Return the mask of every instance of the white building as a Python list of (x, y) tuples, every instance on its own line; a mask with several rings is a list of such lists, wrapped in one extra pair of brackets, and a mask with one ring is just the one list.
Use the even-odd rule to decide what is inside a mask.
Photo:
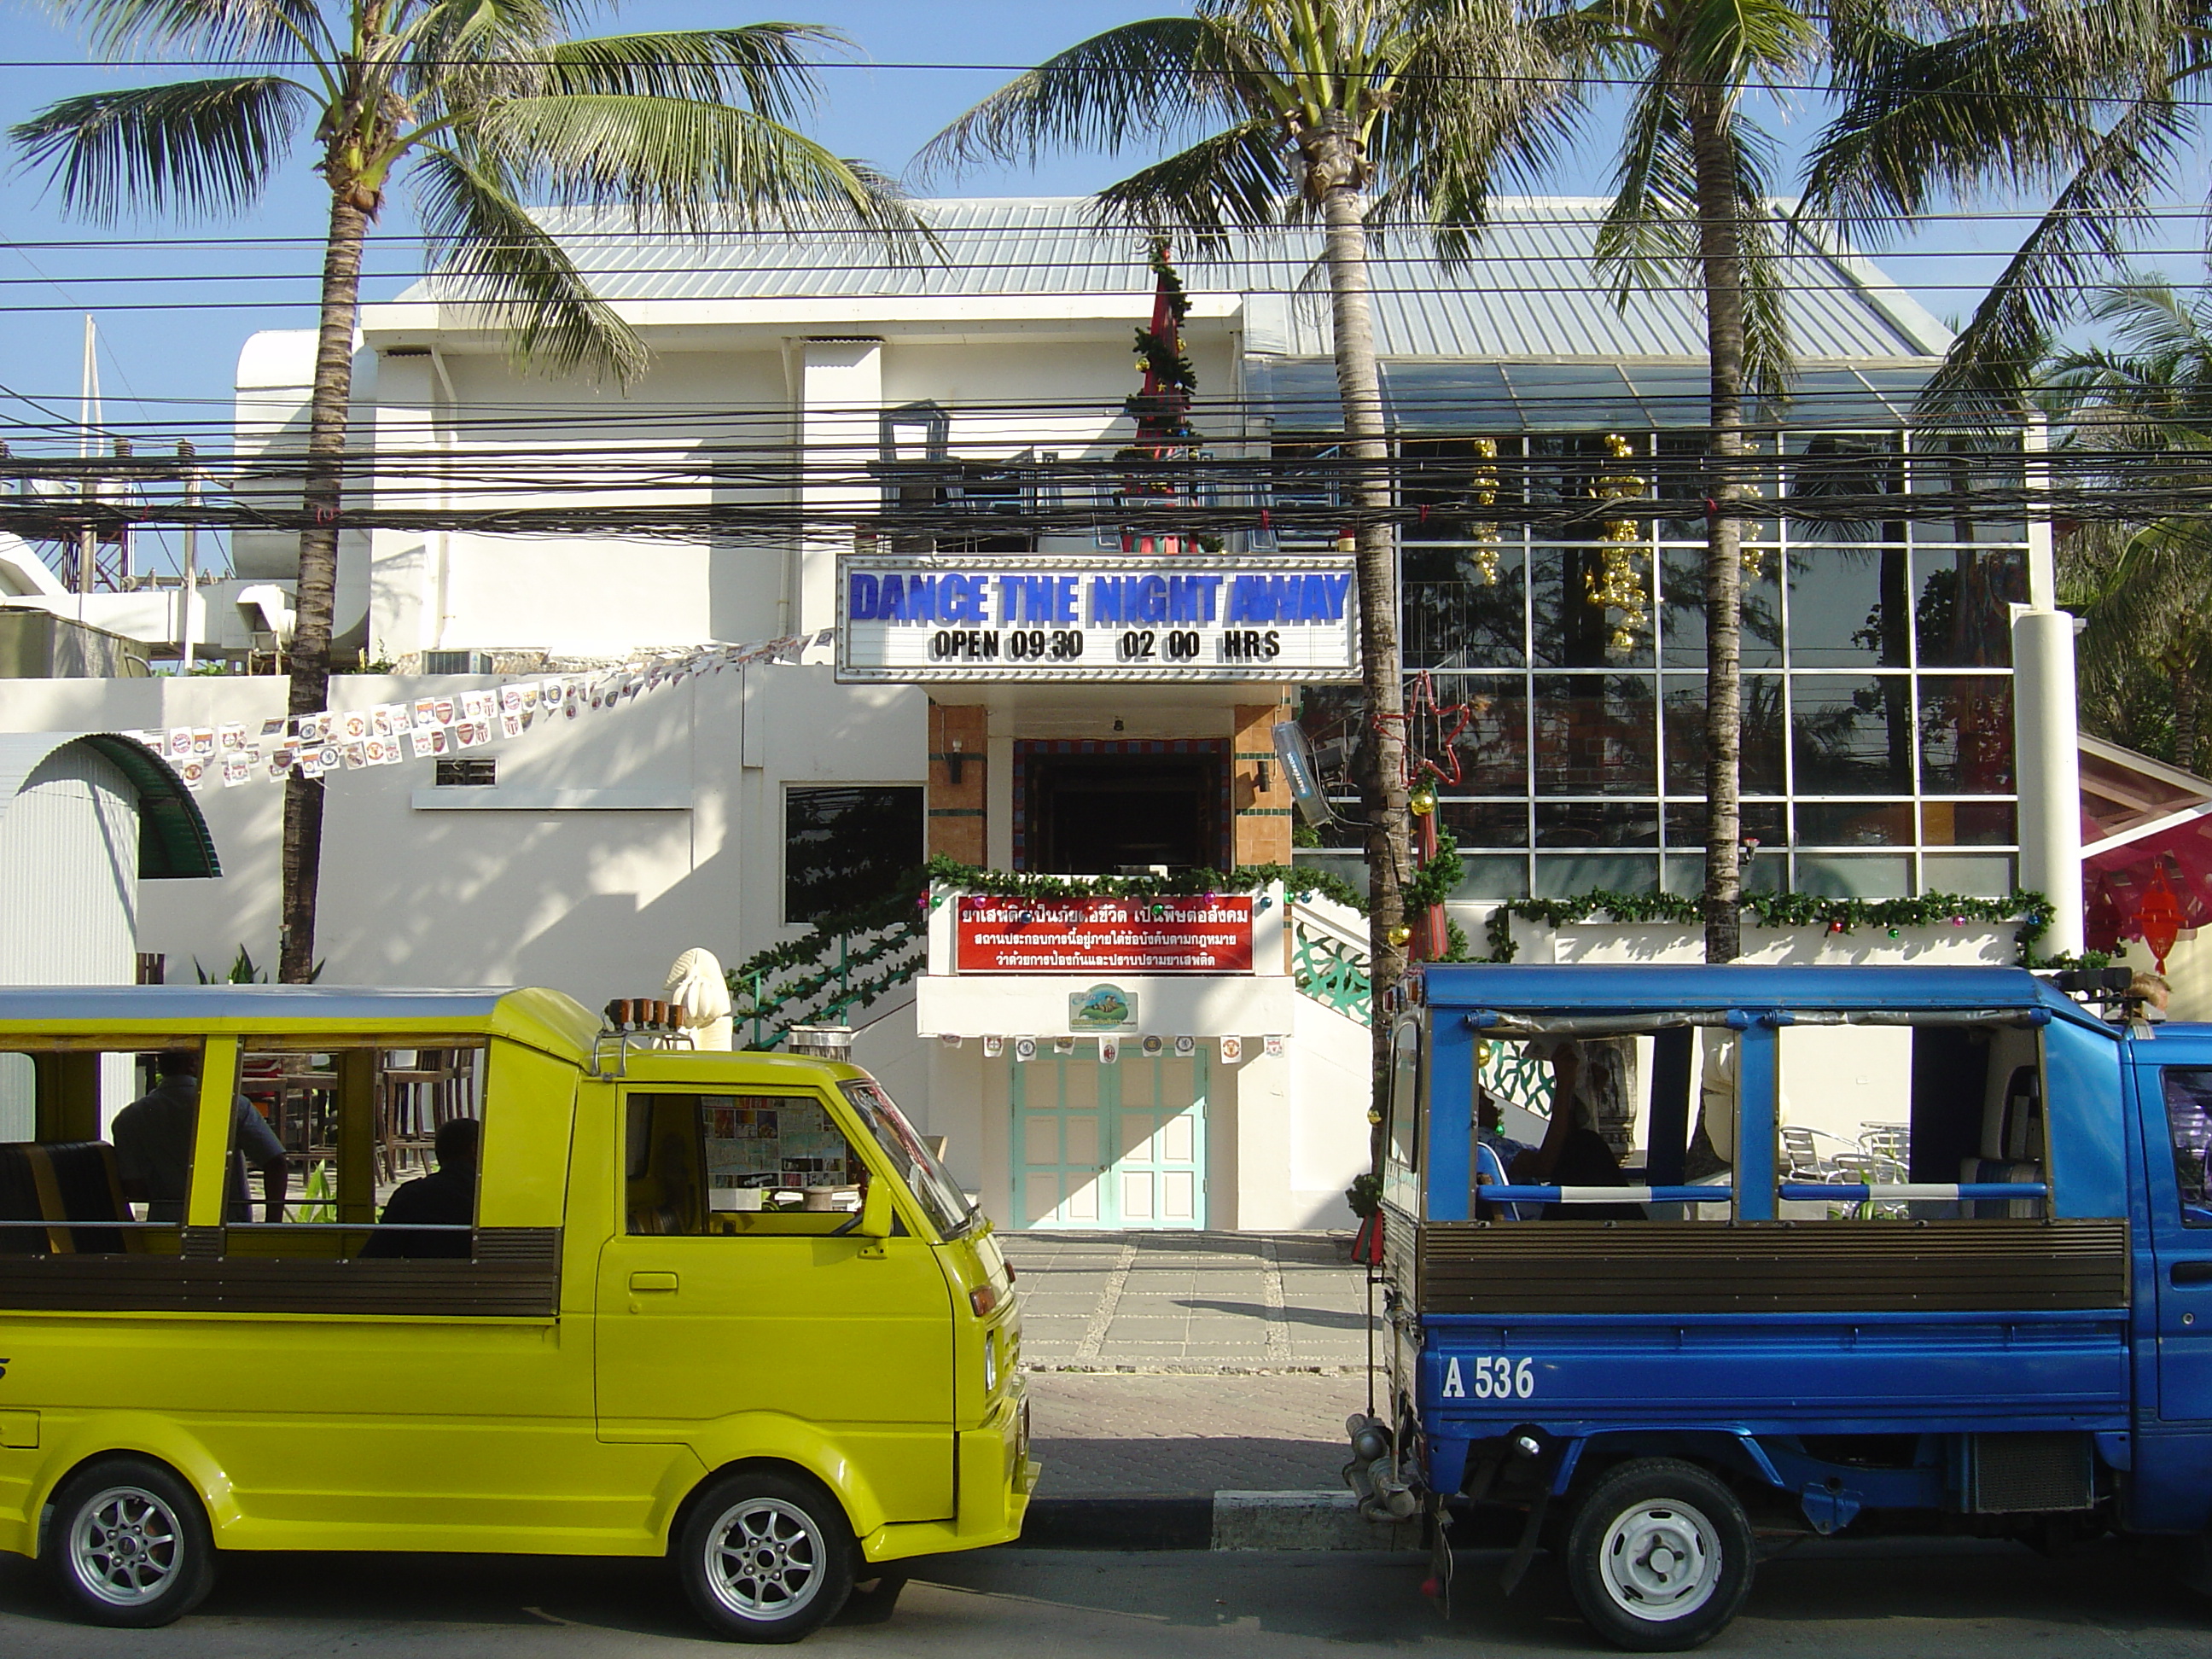
[[(519, 375), (500, 336), (426, 286), (362, 312), (356, 432), (380, 452), (380, 513), (482, 514), (473, 526), (347, 532), (341, 545), (340, 635), (393, 673), (333, 681), (334, 708), (406, 702), (705, 643), (858, 630), (840, 611), (838, 556), (1094, 576), (1122, 555), (1132, 339), (1155, 303), (1142, 241), (1086, 228), (1079, 201), (934, 204), (945, 261), (904, 270), (836, 240), (729, 233), (701, 247), (577, 213), (553, 222), (655, 358), (631, 387)], [(584, 1000), (653, 994), (679, 951), (704, 944), (733, 965), (929, 853), (1029, 874), (1291, 862), (1291, 802), (1268, 732), (1295, 714), (1320, 736), (1345, 732), (1341, 683), (1317, 671), (1233, 679), (1160, 671), (1072, 681), (997, 664), (985, 678), (843, 682), (817, 651), (806, 661), (701, 676), (459, 756), (337, 774), (329, 781), (319, 944), (331, 981), (550, 983)], [(1698, 306), (1685, 294), (1614, 306), (1589, 267), (1597, 203), (1504, 202), (1473, 276), (1449, 276), (1399, 246), (1375, 272), (1386, 388), (1403, 454), (1425, 464), (1403, 532), (1409, 661), (1468, 713), (1442, 794), (1470, 872), (1453, 912), (1475, 941), (1494, 902), (1594, 889), (1684, 890), (1697, 860), (1688, 771), (1702, 693), (1688, 524), (1625, 547), (1543, 516), (1625, 473), (1662, 495), (1691, 453), (1705, 377)], [(1341, 1190), (1366, 1163), (1366, 1031), (1358, 1019), (1358, 918), (1269, 889), (1253, 896), (1248, 969), (961, 971), (957, 901), (932, 915), (927, 973), (857, 1012), (861, 1054), (948, 1143), (953, 1166), (1007, 1224), (1273, 1227), (1342, 1224)], [(1755, 532), (1747, 783), (1761, 879), (1835, 895), (2078, 893), (2062, 867), (2074, 796), (2069, 652), (2043, 526), (1925, 523), (1901, 507), (1897, 523), (1847, 538), (1794, 520)], [(1202, 453), (1220, 464), (1200, 501), (1230, 558), (1329, 559), (1333, 384), (1324, 320), (1295, 297), (1315, 249), (1294, 236), (1183, 268)], [(2019, 471), (2023, 459), (1911, 430), (1904, 408), (1948, 343), (1939, 325), (1872, 270), (1789, 233), (1791, 323), (1804, 372), (1774, 488), (1910, 490)], [(179, 963), (273, 947), (279, 789), (259, 777), (201, 794), (228, 875), (147, 900), (139, 940)], [(0, 727), (247, 728), (283, 712), (276, 679), (0, 683)], [(313, 334), (258, 334), (240, 359), (240, 449), (282, 452), (303, 434)], [(1757, 938), (1768, 954), (2010, 957), (2009, 928), (1940, 928), (1850, 939)], [(281, 628), (295, 568), (291, 537), (241, 531), (223, 602)], [(1686, 934), (1520, 925), (1523, 951), (1695, 953)], [(1107, 1065), (1073, 1010), (1106, 985), (1134, 1012)], [(640, 533), (582, 533), (557, 521), (612, 479)], [(1521, 492), (1533, 523), (1492, 529), (1468, 512), (1484, 488)], [(881, 541), (854, 539), (887, 507), (915, 514)], [(1273, 477), (1235, 483), (1237, 463), (1270, 459)], [(1052, 530), (992, 523), (1010, 505)], [(2051, 943), (2078, 939), (2078, 897)]]

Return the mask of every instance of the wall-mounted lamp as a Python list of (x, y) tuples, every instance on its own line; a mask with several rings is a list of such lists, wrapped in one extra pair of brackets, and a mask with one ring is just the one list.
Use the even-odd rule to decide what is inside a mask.
[(1270, 766), (1267, 760), (1263, 759), (1258, 762), (1256, 770), (1256, 789), (1258, 795), (1264, 798), (1270, 793), (1272, 785)]
[(1125, 724), (1123, 719), (1120, 717), (1115, 717), (1113, 722), (1111, 729), (1115, 732), (1122, 732), (1125, 729)]
[(962, 781), (964, 758), (963, 740), (958, 738), (951, 738), (949, 742), (949, 752), (945, 755), (950, 782), (954, 787), (959, 787)]

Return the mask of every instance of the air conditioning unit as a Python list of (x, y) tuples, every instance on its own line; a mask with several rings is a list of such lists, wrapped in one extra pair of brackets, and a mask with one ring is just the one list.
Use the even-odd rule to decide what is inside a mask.
[(434, 650), (423, 652), (422, 658), (422, 672), (426, 675), (487, 675), (495, 672), (491, 653), (469, 650)]

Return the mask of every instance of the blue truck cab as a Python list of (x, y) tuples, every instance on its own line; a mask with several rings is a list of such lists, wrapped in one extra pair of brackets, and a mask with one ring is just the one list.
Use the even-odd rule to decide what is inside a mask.
[(2212, 1026), (2143, 1023), (2137, 1005), (2087, 1006), (2028, 971), (1978, 967), (1432, 966), (1396, 1027), (1379, 1139), (1389, 1409), (1353, 1419), (1348, 1478), (1376, 1517), (1501, 1504), (1522, 1511), (1509, 1582), (1541, 1544), (1560, 1551), (1579, 1609), (1600, 1635), (1633, 1650), (1693, 1647), (1728, 1624), (1750, 1587), (1759, 1539), (1780, 1533), (1956, 1532), (2054, 1542), (2114, 1531), (2177, 1536), (2197, 1571), (2212, 1516)]

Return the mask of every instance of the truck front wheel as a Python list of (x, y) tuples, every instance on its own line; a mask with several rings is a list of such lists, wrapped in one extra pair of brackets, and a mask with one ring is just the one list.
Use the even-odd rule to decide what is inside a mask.
[(855, 1540), (835, 1498), (816, 1484), (774, 1471), (740, 1470), (721, 1476), (698, 1492), (676, 1542), (677, 1565), (696, 1610), (717, 1635), (757, 1644), (799, 1640), (837, 1613), (853, 1589)]
[(1577, 1510), (1568, 1535), (1565, 1559), (1572, 1594), (1585, 1620), (1601, 1635), (1620, 1648), (1636, 1651), (1680, 1651), (1700, 1645), (1731, 1622), (1749, 1589), (1753, 1571), (1753, 1540), (1747, 1517), (1729, 1488), (1704, 1468), (1677, 1460), (1651, 1457), (1625, 1463), (1601, 1479)]

